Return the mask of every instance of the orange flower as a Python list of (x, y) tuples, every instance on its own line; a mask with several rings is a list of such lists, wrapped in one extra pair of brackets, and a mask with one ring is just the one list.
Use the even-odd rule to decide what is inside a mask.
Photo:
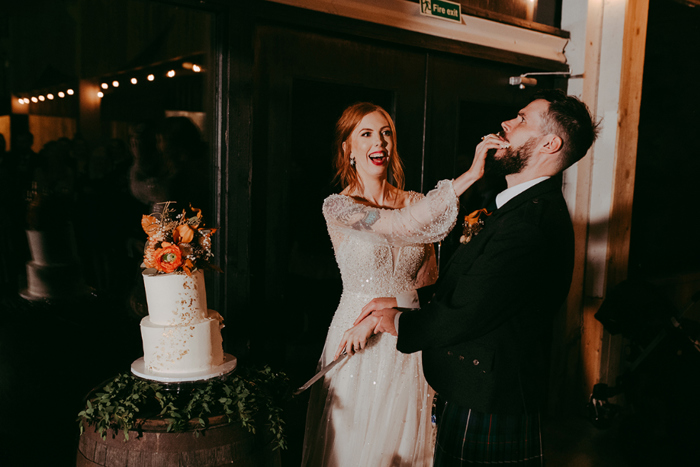
[(141, 225), (143, 229), (148, 236), (151, 237), (157, 232), (159, 228), (159, 224), (157, 219), (153, 216), (147, 215), (142, 215)]
[(169, 273), (175, 271), (182, 263), (182, 257), (181, 252), (178, 246), (164, 242), (162, 247), (156, 250), (154, 257), (156, 269), (162, 272)]
[(189, 276), (193, 275), (192, 274), (192, 270), (194, 269), (194, 265), (190, 259), (186, 259), (183, 264), (183, 269), (185, 273)]
[(465, 223), (469, 225), (469, 226), (473, 226), (475, 224), (480, 221), (480, 216), (483, 214), (487, 216), (488, 216), (492, 215), (485, 209), (481, 209), (474, 211), (468, 215), (465, 216)]
[(175, 244), (184, 243), (189, 243), (193, 240), (195, 231), (191, 226), (186, 224), (183, 224), (176, 227), (173, 232), (173, 240)]

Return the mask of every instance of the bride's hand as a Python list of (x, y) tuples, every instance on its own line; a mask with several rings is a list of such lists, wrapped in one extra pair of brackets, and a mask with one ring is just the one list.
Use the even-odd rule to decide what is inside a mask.
[(394, 297), (380, 297), (372, 299), (367, 305), (365, 305), (362, 309), (361, 313), (352, 325), (356, 325), (363, 320), (374, 311), (376, 311), (387, 308), (397, 308), (397, 299)]
[(347, 330), (344, 334), (340, 344), (334, 356), (333, 360), (336, 360), (340, 355), (345, 348), (348, 355), (352, 355), (366, 347), (368, 339), (373, 333), (380, 320), (378, 317), (370, 316), (359, 324)]
[(487, 154), (490, 149), (500, 149), (510, 147), (508, 142), (495, 134), (490, 134), (483, 137), (481, 142), (476, 146), (474, 158), (470, 169), (461, 175), (453, 181), (453, 187), (455, 192), (458, 197), (462, 194), (474, 183), (484, 175), (485, 167), (485, 162)]

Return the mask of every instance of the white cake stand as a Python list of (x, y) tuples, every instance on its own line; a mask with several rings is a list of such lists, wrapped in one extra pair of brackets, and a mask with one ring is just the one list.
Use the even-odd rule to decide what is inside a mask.
[(144, 357), (141, 357), (133, 362), (131, 366), (131, 370), (133, 374), (139, 377), (150, 380), (167, 383), (182, 382), (190, 382), (206, 380), (213, 378), (227, 375), (235, 370), (237, 363), (236, 357), (225, 352), (223, 364), (208, 370), (186, 373), (155, 373), (148, 369), (145, 364)]

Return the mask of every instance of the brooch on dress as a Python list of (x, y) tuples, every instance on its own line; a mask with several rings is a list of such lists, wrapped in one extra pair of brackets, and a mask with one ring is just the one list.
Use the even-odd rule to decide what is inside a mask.
[(472, 238), (480, 232), (484, 225), (484, 217), (492, 215), (484, 208), (477, 210), (464, 217), (463, 229), (463, 233), (460, 239), (460, 243), (465, 244), (469, 242)]

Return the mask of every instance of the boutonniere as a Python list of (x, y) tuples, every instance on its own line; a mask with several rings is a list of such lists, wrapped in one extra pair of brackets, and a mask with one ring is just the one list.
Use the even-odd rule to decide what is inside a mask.
[(491, 215), (485, 208), (475, 211), (465, 216), (463, 226), (463, 233), (460, 239), (460, 243), (465, 244), (469, 242), (472, 238), (480, 232), (484, 225), (484, 218)]

